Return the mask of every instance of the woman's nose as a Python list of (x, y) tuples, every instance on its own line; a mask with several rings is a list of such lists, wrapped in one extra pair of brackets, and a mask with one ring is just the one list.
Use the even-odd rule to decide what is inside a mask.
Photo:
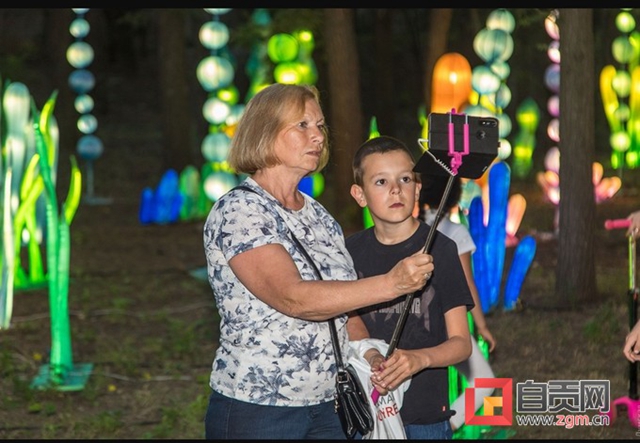
[(322, 143), (324, 140), (324, 133), (321, 129), (316, 127), (312, 134), (312, 141), (318, 143)]

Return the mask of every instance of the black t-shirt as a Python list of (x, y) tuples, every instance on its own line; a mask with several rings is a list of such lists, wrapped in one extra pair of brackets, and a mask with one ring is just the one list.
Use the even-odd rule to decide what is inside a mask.
[[(466, 305), (469, 311), (474, 305), (459, 258), (455, 242), (437, 230), (429, 253), (433, 256), (435, 268), (432, 276), (424, 290), (413, 298), (412, 305), (397, 346), (400, 349), (416, 349), (433, 347), (447, 340), (447, 334), (444, 313), (457, 306)], [(394, 245), (383, 245), (376, 238), (372, 227), (352, 235), (346, 239), (346, 245), (353, 259), (358, 278), (362, 278), (386, 273), (401, 260), (424, 248), (430, 226), (420, 221), (420, 226), (409, 239)], [(430, 424), (447, 420), (453, 413), (449, 407), (449, 396), (448, 367), (425, 369), (413, 375), (408, 391), (404, 395), (401, 413), (404, 424)], [(389, 343), (391, 339), (407, 296), (402, 296), (393, 301), (368, 307), (358, 311), (372, 338), (383, 339)]]

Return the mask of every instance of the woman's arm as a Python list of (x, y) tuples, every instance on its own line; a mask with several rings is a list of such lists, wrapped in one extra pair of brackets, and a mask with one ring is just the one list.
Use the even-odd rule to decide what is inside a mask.
[(303, 280), (293, 260), (283, 246), (278, 244), (268, 244), (251, 249), (234, 256), (229, 262), (231, 269), (243, 285), (254, 295), (273, 308), (289, 316), (314, 321), (325, 320), (356, 309), (391, 300), (422, 288), (427, 283), (426, 275), (434, 270), (431, 256), (420, 251), (400, 261), (386, 274), (351, 281)]

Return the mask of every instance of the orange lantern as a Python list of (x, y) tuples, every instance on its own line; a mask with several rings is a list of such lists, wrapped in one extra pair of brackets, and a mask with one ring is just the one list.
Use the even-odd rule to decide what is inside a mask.
[(471, 79), (471, 68), (469, 63), (465, 57), (458, 53), (446, 53), (439, 58), (434, 67), (432, 85), (432, 95), (431, 112), (444, 113), (451, 111), (453, 108), (457, 112), (467, 104), (472, 90)]

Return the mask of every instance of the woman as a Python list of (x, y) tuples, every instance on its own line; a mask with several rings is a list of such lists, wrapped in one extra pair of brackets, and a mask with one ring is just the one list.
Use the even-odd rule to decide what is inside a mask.
[[(205, 438), (210, 439), (344, 439), (345, 435), (334, 407), (336, 365), (327, 320), (335, 318), (343, 352), (347, 350), (346, 312), (372, 304), (391, 300), (421, 288), (434, 268), (430, 255), (418, 253), (401, 261), (387, 274), (358, 280), (339, 225), (317, 201), (297, 189), (302, 178), (322, 169), (328, 161), (327, 132), (317, 90), (311, 86), (274, 84), (262, 90), (250, 100), (238, 124), (231, 146), (228, 162), (237, 172), (249, 175), (240, 188), (231, 190), (215, 203), (204, 225), (204, 244), (209, 278), (220, 317), (220, 336), (210, 378), (211, 394), (205, 420)], [(322, 274), (321, 281), (294, 242), (292, 234), (301, 242)]]

